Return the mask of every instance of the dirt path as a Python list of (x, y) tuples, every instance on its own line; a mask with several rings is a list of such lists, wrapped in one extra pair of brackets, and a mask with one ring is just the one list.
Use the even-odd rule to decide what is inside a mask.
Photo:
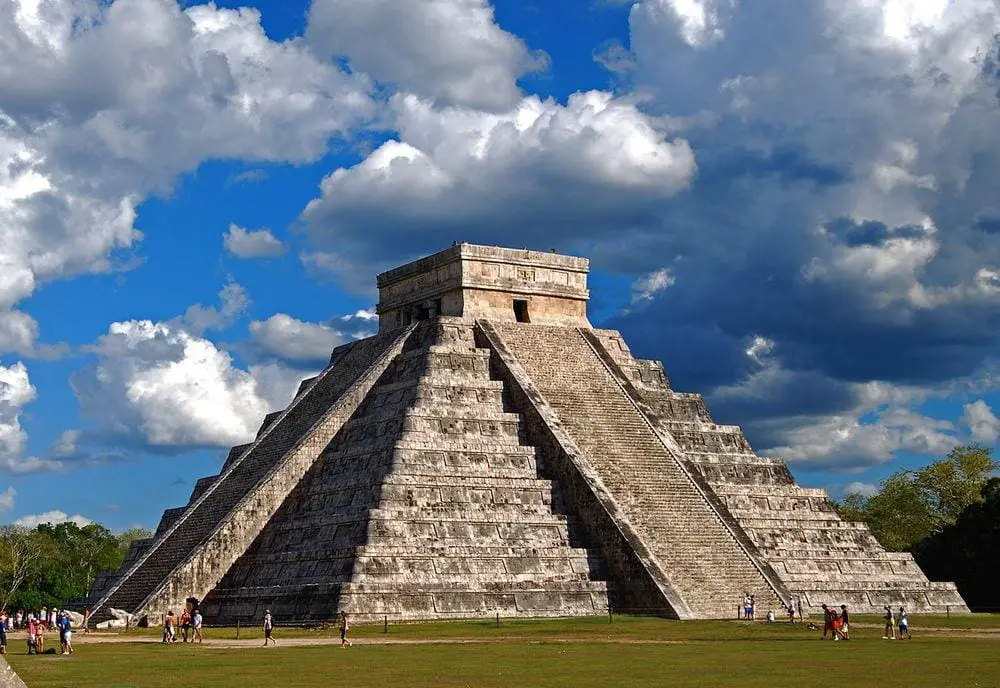
[[(606, 637), (510, 636), (500, 637), (403, 638), (368, 636), (352, 638), (352, 643), (359, 646), (370, 645), (400, 645), (518, 643), (614, 644), (638, 644), (661, 645), (685, 644), (699, 641), (695, 639), (653, 639)], [(76, 632), (73, 638), (74, 645), (117, 643), (161, 643), (159, 636), (143, 633), (91, 633), (86, 635)], [(1000, 629), (964, 629), (933, 627), (927, 628), (919, 627), (913, 629), (917, 636), (925, 635), (989, 639), (1000, 639)], [(211, 638), (211, 628), (202, 646), (210, 649), (230, 649), (262, 647), (262, 639)], [(279, 633), (277, 639), (279, 647), (338, 646), (341, 640), (334, 636), (282, 638)], [(855, 623), (852, 628), (881, 629), (881, 624)], [(11, 634), (11, 644), (18, 643), (17, 634)]]

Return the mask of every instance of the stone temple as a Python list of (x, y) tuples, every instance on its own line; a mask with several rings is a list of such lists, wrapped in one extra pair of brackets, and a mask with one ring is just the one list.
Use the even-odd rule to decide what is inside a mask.
[(781, 609), (795, 596), (806, 614), (824, 603), (846, 603), (859, 613), (902, 604), (912, 611), (968, 611), (952, 583), (929, 582), (909, 554), (886, 552), (863, 524), (841, 521), (823, 490), (798, 487), (783, 460), (756, 456), (739, 427), (714, 423), (701, 395), (674, 391), (660, 362), (635, 359), (619, 332), (592, 328), (587, 318), (588, 260), (551, 253), (461, 244), (379, 275), (379, 334), (338, 347), (323, 372), (303, 382), (287, 409), (267, 415), (254, 441), (232, 449), (219, 475), (199, 479), (186, 506), (166, 510), (153, 538), (135, 543), (120, 571), (103, 573), (87, 598), (98, 620), (116, 609), (152, 618), (197, 596), (208, 624), (260, 618), (267, 607), (280, 621), (319, 622), (346, 610), (360, 620), (457, 618), (495, 615), (551, 616), (604, 614), (611, 610), (686, 619), (733, 618), (744, 591), (755, 595), (758, 610)]

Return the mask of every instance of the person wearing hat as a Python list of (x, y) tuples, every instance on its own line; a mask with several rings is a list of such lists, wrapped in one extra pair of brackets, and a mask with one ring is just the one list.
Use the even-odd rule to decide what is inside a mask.
[(264, 640), (264, 646), (266, 647), (269, 639), (272, 644), (276, 645), (276, 642), (272, 636), (273, 628), (273, 619), (269, 609), (266, 609), (263, 619), (263, 628), (265, 637)]
[(59, 629), (61, 650), (63, 655), (71, 655), (74, 651), (72, 645), (72, 627), (68, 612), (63, 611), (60, 618), (57, 622)]

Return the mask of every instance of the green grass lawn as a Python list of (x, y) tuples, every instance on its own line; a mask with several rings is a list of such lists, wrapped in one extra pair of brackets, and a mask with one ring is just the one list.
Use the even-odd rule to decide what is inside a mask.
[[(522, 686), (704, 686), (709, 687), (766, 686), (774, 688), (846, 683), (883, 688), (923, 686), (1000, 688), (1000, 637), (919, 636), (912, 641), (882, 641), (878, 629), (858, 629), (852, 642), (821, 642), (818, 634), (800, 626), (706, 622), (682, 622), (617, 616), (611, 625), (606, 618), (503, 622), (498, 630), (493, 622), (478, 621), (390, 626), (387, 636), (381, 627), (359, 627), (352, 634), (359, 639), (472, 639), (470, 644), (357, 645), (345, 651), (336, 646), (223, 649), (179, 644), (169, 647), (154, 643), (80, 644), (75, 656), (25, 656), (19, 642), (12, 643), (9, 661), (30, 687), (119, 687), (156, 688), (181, 685), (207, 688), (256, 685), (328, 686), (337, 683), (359, 688), (370, 686), (401, 688), (476, 686), (507, 688)], [(278, 628), (277, 638), (328, 636), (335, 632)], [(235, 629), (209, 629), (210, 638), (235, 637)], [(241, 629), (241, 639), (260, 632)], [(674, 640), (670, 645), (643, 641)], [(138, 639), (150, 631), (131, 632)]]

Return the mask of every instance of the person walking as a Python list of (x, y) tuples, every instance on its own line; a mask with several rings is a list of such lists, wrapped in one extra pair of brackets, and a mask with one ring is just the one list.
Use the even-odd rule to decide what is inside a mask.
[(829, 607), (825, 603), (821, 605), (823, 613), (824, 618), (823, 637), (825, 639), (828, 632), (832, 631), (831, 616), (831, 611)]
[(269, 639), (274, 646), (276, 642), (272, 635), (273, 631), (273, 619), (270, 610), (266, 610), (263, 619), (263, 628), (265, 637), (264, 640), (264, 647), (266, 647)]
[(349, 626), (348, 616), (346, 612), (341, 611), (340, 629), (341, 641), (341, 646), (342, 648), (351, 646), (352, 644), (347, 637)]
[(193, 634), (192, 641), (193, 643), (195, 637), (199, 643), (203, 643), (203, 638), (201, 629), (203, 619), (199, 608), (195, 608), (192, 619)]
[(849, 621), (849, 613), (846, 605), (841, 604), (840, 623), (840, 628), (841, 636), (846, 640), (850, 640)]
[(908, 616), (905, 608), (901, 607), (899, 609), (898, 623), (899, 631), (899, 638), (903, 639), (905, 633), (906, 639), (912, 639), (908, 625)]
[(895, 630), (895, 619), (891, 607), (885, 606), (886, 611), (884, 617), (885, 623), (883, 639), (896, 639)]

